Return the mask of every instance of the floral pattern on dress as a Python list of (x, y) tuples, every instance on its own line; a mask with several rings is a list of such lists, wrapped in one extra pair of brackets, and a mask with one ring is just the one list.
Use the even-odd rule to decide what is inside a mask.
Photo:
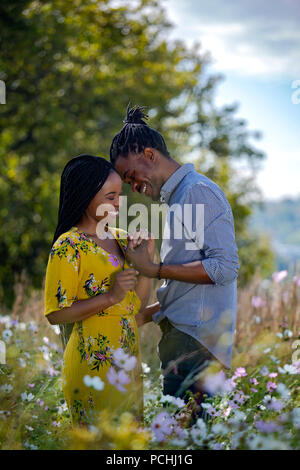
[(97, 282), (93, 273), (90, 273), (88, 279), (85, 281), (84, 288), (87, 294), (91, 297), (101, 294), (105, 293), (110, 285), (110, 281), (109, 281), (108, 277), (106, 277), (102, 280), (100, 286), (98, 280)]
[(120, 320), (121, 330), (121, 336), (119, 340), (122, 349), (127, 353), (131, 355), (135, 355), (137, 352), (137, 348), (135, 332), (134, 327), (132, 320), (132, 318), (123, 316), (121, 316), (121, 322)]
[(80, 361), (87, 361), (90, 369), (99, 371), (99, 368), (105, 365), (111, 365), (114, 348), (110, 346), (110, 341), (107, 336), (105, 336), (100, 333), (99, 332), (95, 338), (89, 336), (86, 340), (84, 339), (82, 322), (78, 322), (78, 326), (77, 329), (79, 337), (78, 349), (80, 354)]

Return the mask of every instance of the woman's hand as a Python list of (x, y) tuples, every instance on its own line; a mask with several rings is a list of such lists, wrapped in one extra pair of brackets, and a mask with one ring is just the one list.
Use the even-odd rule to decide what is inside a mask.
[(109, 292), (110, 296), (111, 296), (112, 304), (115, 304), (123, 300), (129, 290), (134, 290), (137, 282), (137, 276), (138, 274), (135, 269), (127, 269), (123, 271), (116, 274), (113, 286)]

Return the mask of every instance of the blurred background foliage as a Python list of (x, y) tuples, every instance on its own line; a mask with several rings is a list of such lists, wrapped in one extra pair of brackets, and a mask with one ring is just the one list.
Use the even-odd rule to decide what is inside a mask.
[[(265, 277), (274, 269), (274, 259), (268, 238), (247, 229), (254, 202), (259, 198), (255, 184), (255, 174), (264, 155), (253, 145), (260, 133), (248, 131), (246, 121), (236, 118), (236, 107), (229, 105), (220, 109), (215, 104), (214, 93), (221, 77), (208, 73), (209, 58), (198, 45), (187, 47), (182, 41), (169, 41), (169, 32), (172, 27), (159, 3), (153, 0), (140, 0), (118, 4), (112, 0), (37, 1), (25, 0), (2, 0), (0, 6), (0, 79), (6, 83), (7, 104), (0, 107), (0, 260), (1, 301), (10, 306), (14, 300), (16, 281), (26, 274), (30, 286), (37, 288), (41, 287), (57, 217), (60, 176), (65, 163), (74, 156), (84, 152), (107, 157), (111, 139), (121, 127), (127, 103), (146, 105), (151, 119), (150, 124), (165, 136), (171, 155), (182, 163), (193, 161), (198, 170), (214, 180), (225, 191), (234, 213), (241, 268), (239, 283), (246, 284), (257, 270)], [(129, 195), (129, 202), (142, 202), (141, 195), (133, 195), (127, 186), (124, 193)], [(239, 170), (236, 161), (247, 167), (249, 177)]]

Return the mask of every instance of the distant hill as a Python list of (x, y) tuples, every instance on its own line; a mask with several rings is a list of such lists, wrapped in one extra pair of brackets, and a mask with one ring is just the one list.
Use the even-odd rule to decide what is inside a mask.
[(277, 261), (278, 269), (284, 269), (290, 267), (294, 262), (298, 262), (300, 268), (300, 196), (294, 199), (290, 198), (286, 198), (276, 201), (267, 201), (263, 203), (262, 207), (257, 206), (250, 220), (250, 227), (260, 232), (268, 234), (271, 238)]

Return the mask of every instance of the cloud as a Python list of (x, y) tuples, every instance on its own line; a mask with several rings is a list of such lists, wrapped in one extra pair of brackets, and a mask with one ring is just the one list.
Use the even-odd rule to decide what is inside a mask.
[(215, 64), (215, 68), (224, 71), (235, 71), (241, 75), (269, 77), (287, 76), (291, 78), (300, 78), (300, 0), (274, 0), (270, 2), (261, 2), (261, 0), (245, 0), (241, 2), (234, 0), (204, 0), (168, 0), (165, 4), (169, 17), (177, 26), (173, 34), (174, 37), (179, 37), (189, 42), (200, 41), (204, 50), (210, 51)]

